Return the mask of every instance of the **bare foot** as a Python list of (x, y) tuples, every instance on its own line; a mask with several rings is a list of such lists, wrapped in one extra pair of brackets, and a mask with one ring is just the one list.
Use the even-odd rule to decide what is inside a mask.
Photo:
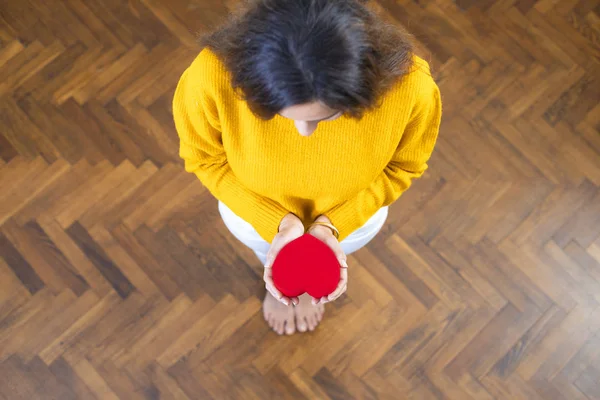
[(304, 332), (308, 330), (313, 331), (322, 319), (324, 312), (324, 304), (313, 305), (310, 296), (306, 294), (301, 295), (297, 306), (287, 306), (278, 301), (268, 292), (267, 293), (263, 305), (263, 310), (264, 318), (272, 329), (277, 333), (281, 335), (285, 332), (289, 336), (297, 331)]
[(269, 326), (277, 333), (282, 335), (284, 332), (289, 335), (295, 333), (296, 329), (294, 315), (294, 308), (291, 304), (288, 306), (276, 300), (268, 291), (263, 304), (263, 315)]
[(301, 332), (305, 332), (308, 330), (313, 331), (322, 319), (324, 312), (324, 304), (312, 305), (312, 299), (308, 294), (304, 294), (299, 297), (299, 304), (293, 308), (294, 310), (296, 322), (296, 329)]

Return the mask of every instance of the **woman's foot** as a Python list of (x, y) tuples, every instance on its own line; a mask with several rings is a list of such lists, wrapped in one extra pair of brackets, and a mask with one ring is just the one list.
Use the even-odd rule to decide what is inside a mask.
[(299, 332), (313, 331), (323, 318), (324, 310), (324, 304), (312, 305), (312, 299), (308, 294), (304, 294), (299, 297), (299, 304), (294, 309), (296, 328)]
[(278, 301), (268, 292), (267, 293), (263, 305), (263, 310), (264, 318), (272, 329), (277, 333), (281, 335), (284, 333), (290, 335), (298, 331), (302, 332), (314, 330), (322, 318), (324, 311), (324, 307), (322, 304), (316, 305), (312, 305), (310, 296), (306, 294), (299, 297), (299, 303), (296, 307), (291, 306), (287, 306)]
[(291, 305), (287, 306), (274, 298), (268, 291), (263, 303), (263, 315), (269, 326), (277, 333), (281, 335), (285, 333), (289, 335), (293, 334), (296, 330), (294, 316), (294, 307)]

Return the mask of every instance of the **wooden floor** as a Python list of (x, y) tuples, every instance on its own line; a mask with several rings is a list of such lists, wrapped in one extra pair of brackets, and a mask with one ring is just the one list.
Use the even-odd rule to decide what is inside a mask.
[(600, 398), (600, 0), (379, 0), (375, 5), (394, 21), (404, 24), (417, 36), (423, 55), (430, 59), (444, 97), (444, 122), (429, 172), (394, 206), (388, 224), (374, 242), (351, 257), (349, 294), (327, 307), (325, 320), (316, 332), (287, 338), (271, 333), (261, 317), (261, 266), (250, 252), (233, 239), (220, 221), (215, 202), (194, 176), (183, 173), (170, 106), (177, 79), (198, 51), (193, 38), (223, 19), (236, 1), (180, 0), (0, 0), (0, 400), (33, 399), (480, 399), (573, 400)]

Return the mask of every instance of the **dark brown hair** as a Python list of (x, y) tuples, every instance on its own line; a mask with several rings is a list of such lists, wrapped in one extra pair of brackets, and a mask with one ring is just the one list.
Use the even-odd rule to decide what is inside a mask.
[(410, 35), (398, 27), (386, 24), (372, 11), (365, 6), (366, 0), (248, 0), (243, 8), (223, 26), (200, 40), (201, 44), (211, 49), (224, 64), (231, 74), (233, 86), (246, 102), (254, 114), (263, 119), (269, 119), (286, 107), (319, 100), (331, 108), (359, 118), (365, 110), (376, 106), (383, 93), (411, 69), (413, 49)]

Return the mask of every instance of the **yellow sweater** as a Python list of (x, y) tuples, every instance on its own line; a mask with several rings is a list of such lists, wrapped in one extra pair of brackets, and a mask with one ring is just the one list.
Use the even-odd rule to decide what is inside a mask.
[(266, 122), (253, 115), (245, 103), (235, 95), (230, 83), (230, 76), (215, 54), (205, 48), (182, 75), (175, 93), (173, 105), (174, 119), (181, 142), (180, 153), (188, 172), (193, 172), (215, 197), (224, 203), (236, 214), (250, 223), (265, 240), (271, 242), (277, 232), (280, 221), (288, 213), (295, 213), (307, 225), (320, 215), (326, 215), (339, 230), (341, 240), (360, 227), (379, 209), (394, 202), (411, 185), (411, 180), (421, 176), (425, 171), (437, 137), (442, 112), (439, 90), (431, 76), (426, 62), (416, 56), (413, 71), (407, 75), (386, 94), (380, 107), (366, 113), (360, 121), (344, 116), (334, 120), (320, 123), (311, 137), (303, 137), (296, 131), (293, 121), (279, 116)]

